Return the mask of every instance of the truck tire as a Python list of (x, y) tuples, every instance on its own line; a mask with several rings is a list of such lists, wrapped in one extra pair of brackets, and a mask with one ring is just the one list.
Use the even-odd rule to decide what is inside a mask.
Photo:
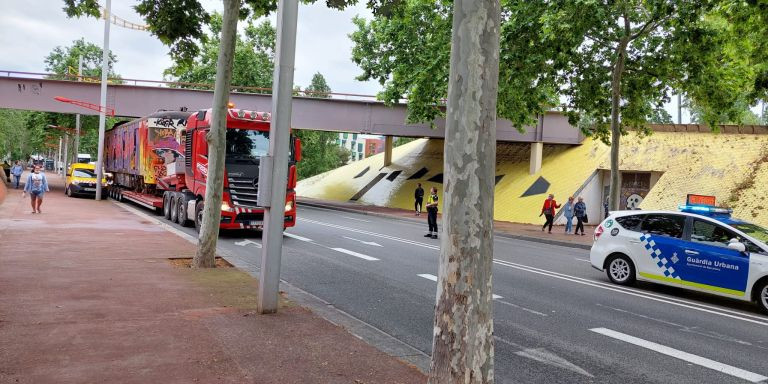
[(170, 220), (171, 222), (175, 222), (177, 221), (178, 213), (178, 206), (177, 206), (179, 198), (176, 193), (172, 193), (171, 196), (170, 208), (171, 208), (170, 216)]
[(188, 200), (185, 199), (183, 195), (180, 195), (177, 201), (178, 210), (177, 208), (177, 223), (183, 227), (189, 227), (189, 221), (187, 217), (188, 204)]
[(201, 200), (196, 203), (195, 210), (195, 218), (194, 222), (196, 231), (199, 233), (201, 229), (202, 223), (204, 204)]
[(170, 198), (170, 193), (166, 191), (163, 195), (163, 215), (165, 219), (170, 220), (171, 215)]

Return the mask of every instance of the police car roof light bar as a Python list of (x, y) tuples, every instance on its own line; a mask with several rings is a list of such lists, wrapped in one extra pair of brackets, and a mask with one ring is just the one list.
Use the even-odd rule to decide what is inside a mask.
[(704, 205), (679, 205), (679, 210), (683, 212), (695, 213), (702, 214), (720, 214), (729, 215), (734, 211), (729, 208), (715, 207)]

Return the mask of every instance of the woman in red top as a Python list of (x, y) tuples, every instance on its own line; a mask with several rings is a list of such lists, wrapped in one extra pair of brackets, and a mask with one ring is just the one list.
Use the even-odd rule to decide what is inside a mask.
[(544, 215), (546, 219), (545, 225), (541, 228), (543, 232), (548, 226), (549, 228), (548, 232), (551, 234), (552, 227), (556, 209), (561, 207), (561, 205), (558, 205), (554, 199), (554, 195), (550, 193), (548, 197), (545, 201), (540, 215)]

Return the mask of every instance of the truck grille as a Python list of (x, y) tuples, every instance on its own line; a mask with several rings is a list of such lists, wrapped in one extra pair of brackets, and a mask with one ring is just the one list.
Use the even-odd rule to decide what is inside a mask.
[(241, 206), (253, 208), (258, 207), (257, 199), (258, 195), (257, 194), (258, 190), (257, 187), (258, 179), (245, 178), (241, 177), (228, 177), (229, 188), (229, 192), (235, 206)]

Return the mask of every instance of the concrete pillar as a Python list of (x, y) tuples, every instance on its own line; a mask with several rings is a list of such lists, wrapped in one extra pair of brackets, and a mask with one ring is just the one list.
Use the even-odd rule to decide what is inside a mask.
[(384, 166), (390, 166), (392, 162), (393, 139), (393, 137), (391, 136), (385, 136), (384, 158)]
[(533, 175), (537, 173), (541, 170), (543, 153), (543, 142), (531, 142), (530, 161), (530, 165), (529, 174)]

